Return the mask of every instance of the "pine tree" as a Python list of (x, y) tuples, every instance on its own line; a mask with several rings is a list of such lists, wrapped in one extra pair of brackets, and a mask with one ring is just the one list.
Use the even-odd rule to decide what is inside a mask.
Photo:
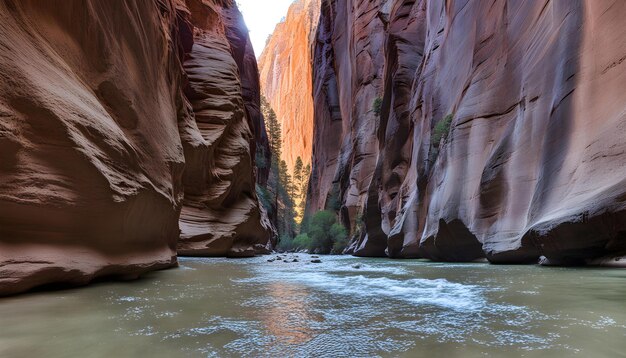
[(302, 195), (303, 173), (303, 164), (302, 160), (299, 155), (294, 166), (293, 179), (293, 188), (292, 199), (297, 210), (295, 210), (296, 218), (296, 222), (299, 223), (301, 222), (303, 214), (302, 205)]
[(285, 240), (290, 241), (295, 233), (295, 219), (294, 202), (295, 188), (293, 180), (288, 171), (287, 165), (285, 161), (281, 159), (282, 133), (280, 124), (275, 113), (266, 99), (262, 96), (261, 101), (261, 110), (265, 119), (266, 127), (272, 159), (270, 165), (270, 174), (268, 182), (268, 186), (273, 193), (271, 198), (273, 209), (267, 211), (276, 213), (272, 217), (274, 225), (278, 232), (279, 240)]
[(299, 199), (300, 199), (298, 207), (301, 216), (300, 219), (304, 216), (304, 212), (306, 207), (306, 199), (308, 188), (311, 172), (311, 165), (307, 164), (305, 168), (302, 171), (302, 179), (300, 187), (300, 195)]
[(303, 170), (302, 177), (303, 179), (301, 185), (301, 200), (305, 202), (309, 183), (311, 172), (311, 165), (307, 164), (305, 168)]
[(281, 210), (279, 213), (279, 227), (281, 228), (283, 235), (292, 238), (295, 233), (295, 218), (294, 205), (292, 197), (293, 189), (293, 184), (292, 179), (288, 171), (288, 167), (285, 161), (281, 159), (279, 166), (279, 172), (280, 192)]
[(301, 187), (303, 178), (303, 164), (302, 160), (300, 156), (298, 156), (296, 160), (296, 162), (294, 166), (294, 173), (293, 178), (294, 182), (297, 187), (296, 192), (297, 190), (296, 196), (300, 196), (299, 195), (301, 191)]
[(281, 156), (282, 136), (282, 132), (280, 124), (274, 111), (264, 97), (262, 97), (262, 110), (265, 120), (266, 128), (268, 135), (270, 149), (273, 156), (276, 160), (278, 164)]
[(288, 168), (286, 162), (283, 160), (281, 160), (279, 166), (279, 176), (281, 184), (285, 191), (285, 194), (291, 197), (293, 193), (293, 184), (292, 179), (288, 172)]

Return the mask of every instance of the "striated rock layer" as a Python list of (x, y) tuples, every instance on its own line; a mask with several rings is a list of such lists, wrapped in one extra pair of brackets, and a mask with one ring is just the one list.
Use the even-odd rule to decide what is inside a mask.
[[(382, 84), (384, 60), (383, 46), (384, 38), (384, 24), (378, 13), (380, 5), (377, 1), (368, 2), (358, 1), (322, 1), (320, 21), (318, 26), (313, 70), (314, 80), (313, 92), (315, 113), (315, 122), (312, 171), (307, 198), (307, 216), (314, 211), (328, 209), (341, 210), (343, 223), (355, 232), (360, 231), (357, 227), (368, 198), (368, 190), (376, 165), (378, 146), (376, 135), (378, 118), (373, 110), (373, 102), (382, 95)], [(380, 219), (371, 216), (367, 221), (372, 225)]]
[[(178, 244), (178, 254), (198, 256), (251, 256), (256, 253), (255, 244), (258, 248), (270, 246), (271, 224), (260, 207), (255, 193), (254, 158), (256, 140), (262, 139), (259, 145), (267, 145), (262, 117), (260, 113), (258, 72), (253, 51), (242, 16), (232, 1), (216, 1), (186, 0), (189, 30), (193, 35), (193, 45), (186, 55), (184, 67), (188, 77), (188, 85), (184, 90), (192, 109), (186, 119), (183, 145), (187, 162), (183, 178), (185, 195), (180, 220), (181, 235)], [(254, 128), (261, 131), (255, 139)]]
[(268, 40), (259, 60), (261, 90), (275, 111), (282, 130), (283, 148), (283, 157), (291, 171), (294, 167), (297, 157), (301, 157), (305, 165), (310, 163), (311, 157), (313, 132), (312, 63), (312, 51), (314, 44), (315, 32), (319, 17), (320, 0), (297, 0), (290, 7), (285, 20), (277, 25), (273, 33)]
[[(338, 197), (341, 219), (356, 234), (350, 252), (365, 256), (422, 257), (445, 261), (466, 261), (486, 257), (494, 263), (531, 263), (544, 256), (544, 264), (572, 264), (608, 262), (600, 258), (626, 253), (626, 60), (626, 3), (618, 1), (490, 1), (396, 0), (367, 2), (323, 0), (314, 62), (315, 137), (313, 175), (309, 191), (309, 212), (329, 206), (329, 198)], [(358, 101), (372, 102), (374, 94), (382, 98), (380, 116), (371, 113), (373, 108)], [(367, 152), (359, 146), (368, 133), (376, 133)], [(382, 61), (372, 49), (382, 50)], [(440, 124), (451, 118), (450, 127)]]
[[(201, 32), (188, 24), (189, 12), (185, 4), (162, 0), (146, 1), (8, 1), (0, 3), (0, 226), (0, 295), (12, 294), (49, 283), (84, 284), (99, 276), (134, 278), (146, 271), (175, 266), (181, 207), (189, 211), (190, 204), (207, 202), (192, 195), (213, 194), (210, 210), (199, 204), (194, 214), (202, 219), (220, 217), (214, 231), (236, 230), (238, 236), (229, 239), (223, 254), (251, 250), (252, 245), (269, 241), (254, 194), (254, 162), (250, 153), (256, 135), (262, 144), (263, 128), (258, 109), (258, 83), (253, 80), (255, 69), (246, 67), (251, 56), (244, 51), (241, 63), (235, 59), (234, 40), (226, 40), (226, 13), (236, 11), (229, 1), (192, 2), (199, 7), (195, 19), (204, 21), (206, 38), (193, 45), (193, 32)], [(207, 79), (201, 68), (224, 75), (219, 79)], [(229, 128), (219, 133), (210, 131), (220, 120)], [(209, 82), (219, 80), (224, 84), (222, 92), (216, 91)], [(190, 57), (185, 66), (190, 73), (188, 82), (181, 64), (186, 57)], [(231, 29), (242, 24), (230, 21)]]

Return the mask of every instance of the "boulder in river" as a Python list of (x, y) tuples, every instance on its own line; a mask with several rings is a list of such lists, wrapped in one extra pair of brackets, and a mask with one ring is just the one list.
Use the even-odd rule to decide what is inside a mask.
[(252, 247), (233, 247), (228, 251), (227, 256), (229, 258), (243, 258), (254, 257), (256, 254), (256, 250)]

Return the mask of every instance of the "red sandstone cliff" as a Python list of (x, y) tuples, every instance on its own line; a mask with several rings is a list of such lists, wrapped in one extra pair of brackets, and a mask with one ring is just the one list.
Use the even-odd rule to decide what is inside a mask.
[[(378, 118), (372, 109), (372, 103), (382, 94), (384, 25), (378, 14), (380, 6), (377, 1), (370, 2), (340, 1), (322, 1), (320, 21), (318, 26), (313, 68), (315, 121), (312, 171), (307, 202), (307, 213), (327, 208), (334, 209), (337, 202), (341, 203), (342, 222), (355, 231), (368, 197), (368, 187), (375, 169), (378, 149), (376, 135)], [(379, 218), (368, 218), (373, 225)]]
[(313, 129), (312, 66), (312, 56), (313, 42), (319, 17), (320, 0), (297, 0), (291, 5), (284, 21), (278, 24), (268, 41), (259, 59), (260, 79), (262, 92), (276, 112), (282, 130), (283, 146), (283, 157), (289, 168), (293, 169), (297, 156), (301, 157), (305, 165), (310, 162), (311, 158)]
[(146, 271), (175, 266), (180, 217), (184, 241), (178, 244), (185, 253), (201, 253), (217, 244), (220, 248), (208, 253), (235, 254), (249, 253), (253, 244), (268, 244), (269, 232), (254, 193), (253, 147), (256, 140), (263, 144), (263, 126), (258, 110), (258, 81), (247, 36), (236, 36), (244, 33), (239, 15), (232, 1), (103, 1), (66, 0), (60, 1), (5, 1), (0, 4), (0, 196), (0, 295), (15, 293), (48, 283), (84, 284), (99, 276), (135, 277)]
[[(490, 1), (396, 0), (367, 2), (323, 0), (314, 67), (315, 122), (313, 175), (309, 192), (309, 212), (324, 207), (335, 189), (340, 200), (342, 221), (358, 234), (350, 250), (359, 256), (428, 257), (435, 260), (463, 261), (486, 257), (491, 261), (504, 263), (535, 262), (544, 255), (549, 263), (594, 263), (601, 257), (626, 253), (626, 71), (626, 3), (619, 1)], [(447, 117), (453, 119), (440, 142), (435, 127)], [(373, 97), (382, 97), (380, 118), (371, 114)]]
[(180, 219), (181, 234), (177, 249), (180, 254), (198, 256), (245, 256), (254, 255), (253, 245), (267, 246), (269, 242), (271, 225), (259, 205), (255, 190), (255, 178), (253, 173), (254, 145), (258, 139), (253, 134), (253, 129), (262, 130), (259, 137), (267, 142), (260, 112), (258, 74), (253, 52), (242, 17), (233, 2), (186, 0), (194, 43), (184, 61), (184, 68), (189, 80), (185, 92), (192, 110), (185, 128), (190, 132), (182, 139), (185, 150), (186, 165), (183, 180), (185, 194)]

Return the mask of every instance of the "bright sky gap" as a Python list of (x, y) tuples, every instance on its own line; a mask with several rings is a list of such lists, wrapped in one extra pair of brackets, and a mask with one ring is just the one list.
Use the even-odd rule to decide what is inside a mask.
[(286, 15), (289, 7), (293, 2), (293, 0), (236, 0), (243, 15), (248, 28), (250, 37), (254, 48), (255, 54), (258, 58), (261, 54), (267, 39), (272, 33), (275, 27)]

